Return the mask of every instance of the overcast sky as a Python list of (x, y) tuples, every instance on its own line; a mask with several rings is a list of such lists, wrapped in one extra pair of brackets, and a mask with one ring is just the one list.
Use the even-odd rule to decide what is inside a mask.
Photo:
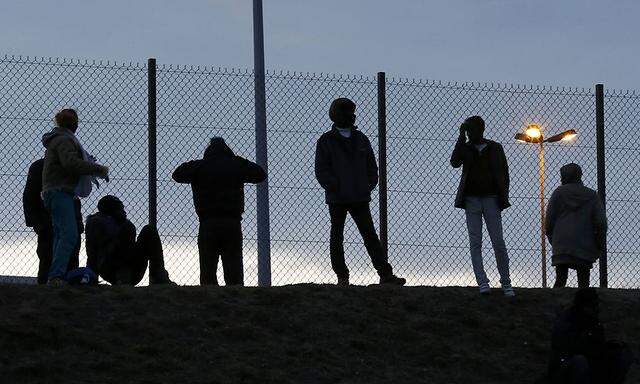
[[(607, 87), (640, 89), (640, 53), (638, 39), (640, 35), (640, 2), (636, 0), (595, 1), (591, 0), (439, 0), (429, 1), (407, 0), (332, 0), (312, 1), (290, 0), (264, 0), (266, 62), (267, 68), (319, 72), (370, 74), (383, 70), (393, 76), (414, 77), (444, 80), (545, 84), (591, 87), (594, 82), (604, 82)], [(252, 68), (252, 9), (250, 0), (3, 0), (0, 4), (0, 52), (11, 54), (143, 61), (153, 55), (162, 63), (192, 64)]]

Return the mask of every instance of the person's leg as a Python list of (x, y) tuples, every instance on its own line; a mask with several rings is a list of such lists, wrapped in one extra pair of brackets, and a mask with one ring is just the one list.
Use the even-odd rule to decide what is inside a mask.
[(349, 271), (345, 263), (344, 246), (344, 229), (347, 212), (347, 208), (345, 205), (333, 204), (329, 204), (329, 210), (331, 223), (330, 236), (330, 255), (332, 268), (339, 280), (344, 279), (348, 280), (349, 276)]
[(483, 198), (482, 201), (484, 218), (494, 251), (500, 278), (500, 282), (503, 288), (507, 290), (511, 289), (511, 283), (509, 267), (509, 259), (506, 245), (503, 236), (502, 216), (501, 213), (497, 198)]
[(363, 239), (365, 247), (371, 260), (373, 265), (379, 276), (384, 277), (392, 275), (392, 268), (387, 260), (387, 256), (376, 232), (371, 213), (370, 208), (368, 203), (350, 205), (349, 211)]
[(229, 221), (228, 226), (224, 232), (225, 237), (221, 247), (221, 258), (223, 267), (225, 283), (228, 286), (237, 285), (244, 286), (243, 256), (242, 252), (243, 244), (243, 238), (241, 224), (241, 220), (235, 221)]
[(466, 222), (468, 231), (469, 239), (471, 260), (476, 281), (482, 291), (488, 291), (489, 287), (489, 281), (484, 269), (482, 255), (482, 204), (480, 199), (475, 197), (467, 197), (465, 201), (465, 208)]
[(216, 233), (217, 229), (210, 220), (209, 221), (201, 222), (200, 225), (198, 237), (199, 260), (200, 266), (200, 285), (218, 285), (217, 276), (217, 268), (219, 251), (217, 244), (220, 234)]
[(78, 268), (79, 266), (79, 257), (81, 246), (81, 235), (82, 234), (78, 233), (78, 237), (75, 248), (74, 249), (68, 264), (67, 267), (67, 272)]
[(568, 359), (567, 364), (567, 375), (566, 379), (568, 384), (590, 384), (591, 382), (590, 378), (589, 365), (588, 361), (586, 357), (582, 355), (575, 355)]
[(145, 225), (141, 230), (136, 242), (136, 254), (142, 256), (142, 259), (138, 261), (134, 268), (134, 276), (140, 278), (133, 284), (138, 284), (144, 275), (148, 261), (149, 271), (149, 284), (167, 284), (172, 283), (165, 268), (162, 244), (158, 231), (153, 225)]
[(568, 266), (564, 265), (557, 265), (555, 268), (556, 274), (556, 278), (553, 289), (554, 288), (562, 288), (566, 287), (566, 285), (568, 277)]
[(43, 226), (37, 235), (37, 247), (36, 252), (39, 259), (39, 265), (37, 279), (38, 284), (47, 284), (49, 270), (51, 266), (53, 249), (53, 231), (51, 226)]
[(54, 279), (64, 279), (67, 266), (78, 241), (78, 235), (73, 196), (72, 194), (59, 191), (50, 191), (45, 194), (45, 203), (47, 210), (51, 213), (54, 237), (54, 245), (52, 261), (48, 276), (49, 280)]
[(588, 288), (590, 284), (590, 269), (587, 267), (577, 267), (576, 270), (578, 281), (578, 288)]

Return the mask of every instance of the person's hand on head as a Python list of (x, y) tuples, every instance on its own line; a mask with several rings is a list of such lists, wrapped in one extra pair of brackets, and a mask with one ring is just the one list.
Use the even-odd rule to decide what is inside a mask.
[(466, 132), (467, 128), (466, 124), (464, 122), (460, 125), (459, 132), (459, 136), (464, 137), (466, 136)]

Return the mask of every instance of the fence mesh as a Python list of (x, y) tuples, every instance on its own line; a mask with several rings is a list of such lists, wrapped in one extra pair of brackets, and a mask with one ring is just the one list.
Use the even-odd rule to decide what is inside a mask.
[[(512, 208), (504, 212), (504, 231), (510, 257), (513, 283), (519, 286), (541, 286), (541, 259), (538, 166), (538, 150), (535, 145), (514, 143), (513, 136), (531, 121), (541, 125), (546, 136), (571, 128), (580, 132), (575, 142), (549, 144), (546, 148), (546, 198), (559, 183), (559, 167), (573, 161), (583, 166), (585, 185), (596, 188), (595, 94), (589, 89), (446, 83), (393, 78), (387, 81), (387, 123), (389, 260), (399, 275), (406, 276), (410, 284), (449, 285), (470, 285), (474, 283), (468, 252), (468, 241), (463, 212), (452, 207), (460, 173), (448, 164), (461, 120), (475, 114), (485, 117), (488, 137), (503, 144), (510, 164)], [(78, 108), (81, 122), (78, 137), (100, 161), (111, 166), (113, 180), (82, 202), (84, 216), (95, 211), (97, 199), (106, 194), (116, 194), (124, 201), (131, 219), (138, 228), (147, 223), (147, 65), (6, 57), (0, 59), (0, 120), (2, 124), (2, 170), (0, 242), (2, 248), (0, 275), (36, 276), (35, 234), (24, 226), (21, 197), (29, 164), (44, 154), (39, 137), (52, 127), (52, 114), (64, 107)], [(267, 72), (266, 79), (273, 284), (335, 281), (329, 260), (329, 218), (323, 195), (312, 172), (316, 139), (329, 128), (328, 105), (336, 97), (349, 97), (357, 103), (357, 126), (369, 136), (377, 152), (377, 87), (376, 78), (280, 72)], [(253, 77), (250, 71), (160, 65), (157, 69), (158, 222), (170, 274), (180, 284), (198, 284), (197, 223), (189, 187), (172, 182), (171, 173), (179, 163), (201, 157), (211, 136), (223, 136), (236, 153), (253, 160), (255, 151)], [(628, 92), (610, 91), (605, 96), (608, 211), (610, 223), (609, 244), (609, 282), (611, 287), (639, 287), (638, 241), (633, 232), (639, 225), (639, 201), (634, 182), (640, 154), (624, 138), (640, 117), (640, 97)], [(257, 285), (256, 201), (255, 186), (246, 186), (246, 213), (243, 222), (246, 284)], [(376, 276), (354, 224), (348, 220), (345, 235), (345, 251), (354, 284), (374, 283)], [(491, 243), (484, 237), (485, 266), (492, 281), (498, 281)], [(378, 191), (373, 195), (372, 212), (378, 227)], [(598, 266), (592, 271), (592, 284), (598, 281)], [(549, 282), (554, 279), (548, 251)]]

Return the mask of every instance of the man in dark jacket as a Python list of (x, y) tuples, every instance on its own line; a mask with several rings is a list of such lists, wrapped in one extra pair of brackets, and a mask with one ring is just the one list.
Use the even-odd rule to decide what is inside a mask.
[(149, 284), (172, 284), (164, 265), (162, 245), (157, 230), (151, 225), (144, 225), (136, 241), (136, 229), (133, 223), (128, 220), (123, 203), (116, 196), (108, 195), (100, 199), (98, 203), (98, 212), (88, 216), (86, 226), (87, 267), (111, 284), (137, 285), (143, 277), (149, 265)]
[(338, 285), (349, 286), (349, 271), (345, 262), (343, 240), (343, 234), (347, 213), (353, 218), (364, 241), (366, 249), (379, 276), (381, 284), (405, 285), (406, 280), (395, 276), (376, 232), (370, 210), (371, 193), (378, 184), (378, 167), (369, 139), (354, 125), (356, 105), (350, 99), (340, 98), (332, 102), (329, 115), (333, 123), (332, 129), (321, 136), (317, 143), (315, 159), (315, 174), (319, 183), (325, 191), (326, 202), (328, 206), (331, 220), (330, 251), (332, 267), (338, 278)]
[(567, 280), (569, 268), (576, 270), (578, 277), (578, 287), (584, 288), (589, 286), (589, 274), (594, 262), (599, 258), (605, 247), (607, 230), (607, 220), (603, 205), (596, 191), (584, 186), (582, 182), (582, 171), (579, 165), (573, 163), (563, 166), (560, 171), (562, 185), (553, 192), (547, 208), (546, 221), (546, 234), (553, 248), (552, 264), (556, 267), (556, 279), (554, 287), (565, 287)]
[[(39, 259), (39, 263), (37, 279), (38, 284), (47, 284), (48, 273), (51, 266), (53, 250), (53, 232), (50, 214), (47, 211), (41, 196), (42, 192), (42, 178), (44, 163), (44, 159), (39, 159), (32, 163), (28, 171), (27, 180), (23, 194), (23, 205), (26, 227), (32, 227), (37, 236), (37, 247), (36, 252)], [(76, 219), (78, 234), (78, 241), (67, 266), (67, 271), (77, 268), (79, 264), (79, 255), (81, 243), (80, 236), (84, 230), (80, 199), (74, 197)]]
[(559, 316), (553, 328), (551, 344), (551, 358), (549, 364), (548, 376), (552, 384), (622, 384), (633, 361), (633, 354), (625, 344), (612, 341), (605, 341), (605, 335), (604, 328), (599, 320), (599, 302), (597, 291), (592, 288), (581, 289), (576, 293), (573, 305)]
[(244, 211), (244, 183), (256, 184), (264, 181), (267, 176), (265, 172), (259, 165), (234, 154), (222, 138), (216, 137), (211, 140), (202, 160), (192, 160), (181, 165), (173, 172), (173, 178), (177, 183), (191, 184), (195, 208), (200, 222), (198, 241), (200, 268), (200, 285), (218, 285), (217, 276), (218, 257), (222, 258), (225, 285), (244, 285), (242, 246), (243, 240), (241, 222)]
[(500, 280), (504, 294), (509, 297), (516, 296), (511, 284), (509, 269), (509, 260), (505, 243), (503, 238), (502, 219), (501, 211), (509, 207), (509, 173), (507, 160), (502, 146), (498, 143), (484, 138), (485, 122), (480, 116), (473, 116), (466, 119), (460, 128), (458, 138), (450, 160), (451, 165), (455, 168), (463, 167), (454, 207), (465, 209), (467, 225), (470, 241), (470, 251), (474, 273), (481, 294), (490, 294), (489, 280), (484, 270), (482, 255), (482, 227), (484, 218), (492, 243), (500, 276)]

